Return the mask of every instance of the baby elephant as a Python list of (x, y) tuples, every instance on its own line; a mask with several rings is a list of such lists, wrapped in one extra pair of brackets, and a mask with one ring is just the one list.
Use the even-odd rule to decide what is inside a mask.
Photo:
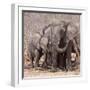
[(66, 71), (71, 70), (72, 70), (72, 67), (76, 65), (75, 64), (77, 59), (78, 56), (79, 58), (79, 52), (77, 46), (77, 45), (74, 39), (72, 40), (70, 40), (68, 46), (67, 50), (66, 51)]

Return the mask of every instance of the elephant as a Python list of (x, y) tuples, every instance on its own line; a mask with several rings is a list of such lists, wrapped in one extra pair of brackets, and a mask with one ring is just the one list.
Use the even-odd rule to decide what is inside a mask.
[(31, 64), (32, 68), (34, 64), (35, 67), (38, 67), (39, 65), (39, 61), (41, 56), (44, 55), (45, 59), (46, 62), (47, 60), (48, 56), (50, 61), (50, 58), (52, 63), (51, 67), (52, 71), (56, 71), (57, 61), (57, 56), (58, 52), (61, 53), (65, 51), (68, 45), (66, 43), (66, 46), (62, 48), (59, 48), (58, 46), (62, 37), (63, 37), (65, 32), (65, 27), (64, 29), (65, 22), (62, 21), (61, 23), (57, 24), (50, 24), (47, 26), (42, 30), (43, 32), (42, 36), (40, 33), (36, 33), (32, 34), (31, 32), (30, 36), (30, 40), (29, 47), (31, 62)]
[[(71, 44), (70, 43), (74, 41), (75, 43), (72, 43), (72, 46), (73, 46), (73, 44), (75, 44), (74, 46), (76, 47), (77, 44), (75, 44), (75, 43), (78, 43), (78, 42), (76, 42), (78, 39), (76, 38), (77, 32), (78, 32), (77, 27), (73, 24), (72, 23), (67, 23), (65, 21), (60, 22), (59, 24), (49, 24), (49, 25), (44, 27), (44, 29), (42, 31), (43, 34), (42, 35), (39, 33), (30, 34), (29, 52), (30, 51), (31, 65), (33, 67), (33, 65), (36, 67), (38, 67), (39, 66), (39, 61), (41, 56), (42, 57), (43, 54), (45, 61), (44, 63), (46, 63), (47, 66), (48, 64), (51, 65), (51, 71), (58, 71), (56, 70), (57, 66), (59, 66), (59, 63), (57, 62), (57, 60), (60, 62), (61, 61), (64, 60), (64, 62), (63, 62), (63, 68), (65, 66), (65, 68), (68, 70), (70, 66), (70, 54), (71, 54), (71, 51), (69, 51), (68, 47), (70, 47)], [(58, 58), (60, 55), (61, 59), (59, 58), (59, 59)], [(77, 50), (77, 48), (75, 50), (78, 52)], [(62, 58), (64, 58), (62, 59)], [(34, 63), (34, 64), (33, 64)]]
[(58, 52), (57, 59), (57, 67), (63, 70), (66, 70), (67, 71), (72, 69), (71, 60), (72, 56), (71, 58), (71, 53), (74, 53), (72, 52), (76, 53), (77, 56), (79, 56), (80, 52), (80, 35), (79, 30), (75, 24), (71, 22), (66, 22), (64, 25), (65, 30), (65, 34), (64, 35), (60, 41), (59, 44), (59, 48), (61, 48), (65, 47), (66, 43), (68, 45), (65, 51), (65, 52), (62, 53)]
[(47, 38), (48, 40), (47, 49), (48, 47), (46, 54), (46, 62), (47, 60), (48, 64), (51, 64), (51, 71), (57, 71), (56, 68), (58, 67), (62, 69), (65, 69), (67, 71), (71, 69), (71, 53), (74, 52), (78, 55), (76, 56), (79, 56), (80, 48), (80, 38), (79, 34), (80, 36), (79, 30), (75, 24), (71, 22), (67, 22), (69, 23), (62, 21), (64, 22), (62, 22), (58, 24), (50, 24), (48, 28), (47, 27), (44, 33), (43, 37)]
[(30, 33), (30, 38), (29, 45), (28, 49), (29, 47), (29, 55), (30, 53), (29, 57), (30, 55), (31, 67), (35, 67), (35, 68), (39, 66), (39, 61), (42, 56), (44, 56), (45, 60), (46, 59), (46, 55), (48, 42), (48, 38), (43, 36), (45, 32), (45, 31), (50, 25), (49, 23), (49, 25), (43, 28), (42, 33), (43, 34), (38, 33), (40, 32)]
[(45, 31), (43, 37), (47, 38), (48, 40), (47, 48), (46, 57), (46, 62), (51, 62), (51, 71), (58, 71), (56, 70), (57, 66), (57, 57), (58, 53), (62, 53), (65, 52), (66, 48), (67, 49), (68, 43), (68, 42), (66, 42), (67, 44), (65, 44), (65, 45), (62, 49), (62, 46), (60, 49), (59, 44), (64, 36), (66, 32), (65, 25), (65, 24), (66, 23), (62, 22), (58, 24), (50, 24), (49, 26)]
[[(35, 65), (35, 67), (39, 65), (37, 62), (40, 58), (41, 54), (42, 56), (42, 51), (40, 47), (39, 46), (39, 41), (41, 37), (42, 36), (38, 33), (33, 33), (35, 34), (30, 33), (30, 38), (29, 45), (28, 49), (29, 47), (30, 59), (31, 63), (31, 67), (34, 67)], [(35, 63), (35, 64), (34, 65), (34, 63)], [(37, 64), (36, 65), (36, 63), (37, 63)]]
[[(57, 60), (57, 67), (63, 70), (67, 69), (66, 68), (66, 51), (62, 53), (59, 53), (58, 51)], [(63, 38), (62, 37), (60, 44), (59, 42), (59, 47), (62, 48), (66, 45), (64, 38), (65, 40), (65, 34)], [(66, 32), (65, 33), (66, 35)], [(67, 49), (66, 48), (66, 50), (67, 50)]]
[(66, 42), (68, 41), (68, 46), (65, 52), (65, 57), (66, 59), (65, 58), (66, 62), (65, 65), (66, 63), (66, 71), (71, 70), (72, 70), (71, 58), (71, 54), (72, 52), (76, 53), (77, 57), (79, 57), (80, 51), (80, 35), (78, 27), (73, 23), (71, 22), (70, 21), (67, 25), (67, 26), (66, 30), (67, 28), (66, 32), (67, 30), (66, 34), (66, 38), (65, 36), (66, 40), (65, 38)]
[[(67, 50), (66, 51), (66, 71), (71, 70), (72, 70), (72, 62), (74, 62), (75, 64), (76, 60), (74, 61), (72, 61), (72, 53), (76, 54), (78, 58), (79, 54), (79, 52), (77, 46), (76, 48), (76, 43), (74, 39), (72, 40), (70, 40), (68, 46)], [(73, 59), (74, 59), (74, 58), (73, 57)]]

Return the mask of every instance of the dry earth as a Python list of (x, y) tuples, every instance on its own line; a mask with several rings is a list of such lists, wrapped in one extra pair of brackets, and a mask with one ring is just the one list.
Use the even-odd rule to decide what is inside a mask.
[(35, 70), (34, 68), (32, 69), (24, 69), (24, 77), (25, 79), (32, 78), (46, 78), (59, 77), (68, 77), (68, 76), (70, 77), (75, 76), (79, 76), (80, 74), (80, 70), (78, 69), (74, 69), (76, 70), (66, 72), (66, 71), (59, 70), (56, 72), (50, 72), (50, 70), (42, 70), (44, 69), (41, 70), (37, 69), (39, 70)]

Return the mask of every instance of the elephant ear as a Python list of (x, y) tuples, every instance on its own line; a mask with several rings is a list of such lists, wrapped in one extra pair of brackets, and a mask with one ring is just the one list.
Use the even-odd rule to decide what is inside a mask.
[(40, 48), (39, 42), (41, 37), (42, 36), (38, 33), (32, 33), (30, 36), (30, 41), (33, 45), (35, 47), (38, 49)]
[(40, 47), (45, 51), (46, 51), (48, 43), (48, 39), (46, 37), (42, 37), (40, 41)]
[(79, 32), (78, 28), (74, 23), (70, 23), (67, 27), (67, 36), (68, 40), (72, 40), (75, 36), (76, 37)]

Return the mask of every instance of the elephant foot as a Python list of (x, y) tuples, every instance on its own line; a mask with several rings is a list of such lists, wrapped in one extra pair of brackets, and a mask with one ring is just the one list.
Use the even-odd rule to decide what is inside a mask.
[(34, 65), (30, 65), (29, 64), (30, 68), (34, 68)]
[(72, 71), (72, 67), (68, 67), (70, 68), (66, 68), (66, 72), (71, 71)]
[(44, 69), (40, 67), (35, 67), (35, 70), (39, 70), (44, 71)]
[(34, 64), (35, 69), (36, 68), (39, 67), (39, 64)]
[(51, 67), (50, 72), (57, 72), (57, 69), (56, 68), (52, 68)]
[(38, 64), (34, 64), (35, 71), (36, 70), (38, 70), (39, 66)]
[(65, 71), (65, 67), (60, 66), (59, 69), (62, 69), (60, 70)]
[(34, 66), (35, 70), (40, 70), (40, 67), (35, 67)]
[(66, 69), (64, 68), (60, 69), (63, 71), (66, 71)]
[(65, 69), (66, 72), (68, 72), (68, 69)]
[(45, 64), (44, 63), (41, 67), (45, 69), (48, 69), (47, 65)]

